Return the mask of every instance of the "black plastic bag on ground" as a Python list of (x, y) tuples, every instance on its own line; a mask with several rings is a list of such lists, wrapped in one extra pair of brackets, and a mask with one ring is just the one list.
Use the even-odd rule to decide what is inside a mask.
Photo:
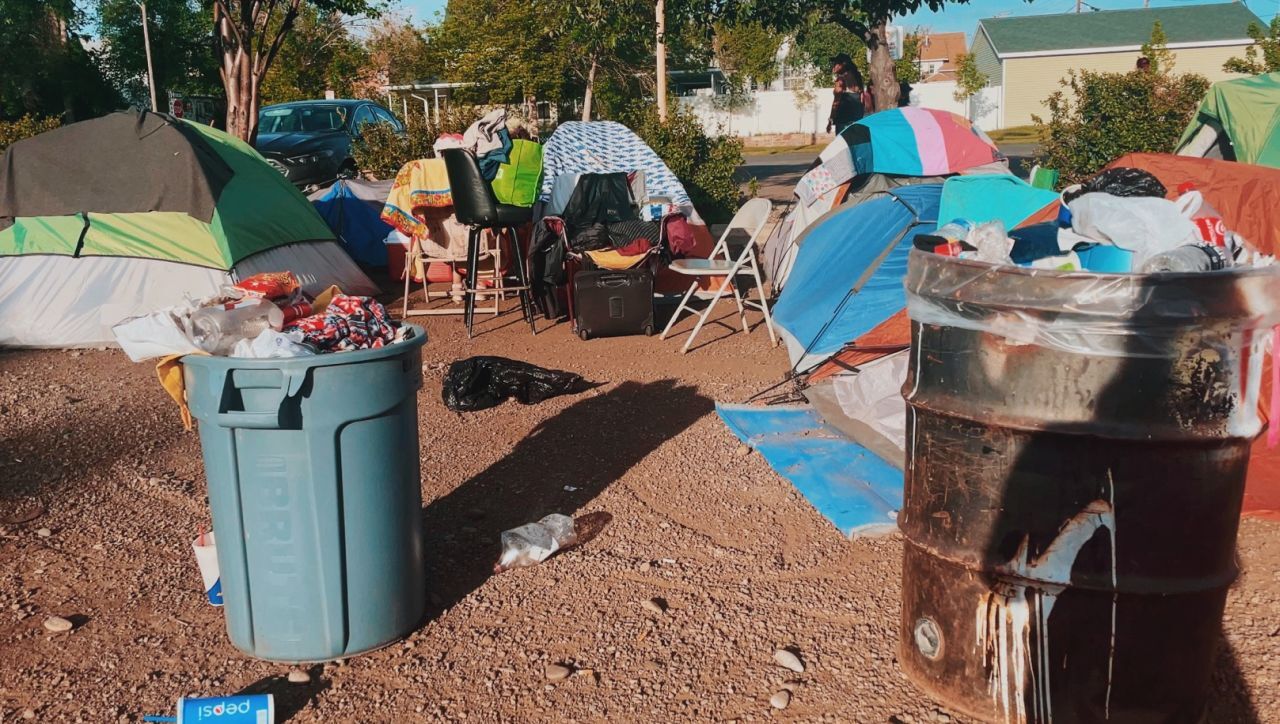
[(1106, 193), (1119, 197), (1151, 197), (1164, 198), (1167, 194), (1167, 189), (1155, 176), (1145, 170), (1129, 167), (1117, 167), (1104, 170), (1078, 187), (1064, 190), (1063, 199), (1069, 203), (1079, 196), (1087, 193), (1100, 192)]
[(477, 356), (451, 363), (443, 381), (442, 398), (447, 408), (456, 412), (481, 410), (496, 406), (511, 396), (523, 404), (533, 404), (555, 396), (580, 391), (585, 386), (581, 375), (568, 372), (543, 368), (524, 362), (496, 356)]

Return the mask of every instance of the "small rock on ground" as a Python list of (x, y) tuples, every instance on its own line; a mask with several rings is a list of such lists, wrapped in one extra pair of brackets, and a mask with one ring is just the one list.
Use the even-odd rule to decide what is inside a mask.
[(785, 708), (789, 705), (791, 698), (791, 693), (784, 689), (773, 694), (769, 701), (772, 707), (780, 710)]
[(803, 664), (796, 654), (785, 649), (778, 649), (774, 654), (774, 659), (776, 663), (785, 668), (797, 673), (803, 673), (805, 669)]
[(559, 664), (548, 664), (545, 670), (546, 679), (549, 681), (559, 681), (567, 678), (572, 672), (572, 668)]
[(49, 631), (57, 633), (70, 631), (74, 628), (74, 624), (70, 620), (57, 616), (49, 616), (44, 622), (44, 627)]
[(289, 672), (287, 678), (289, 682), (297, 684), (303, 684), (311, 682), (311, 677), (307, 671), (299, 669), (294, 669)]
[(646, 610), (659, 615), (664, 614), (667, 609), (666, 603), (660, 597), (643, 600), (642, 605)]

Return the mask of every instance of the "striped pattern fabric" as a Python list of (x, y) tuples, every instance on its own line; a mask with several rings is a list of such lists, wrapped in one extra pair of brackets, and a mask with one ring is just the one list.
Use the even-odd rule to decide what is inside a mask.
[(858, 175), (874, 173), (908, 176), (944, 176), (995, 162), (1000, 156), (994, 144), (964, 117), (941, 110), (913, 107), (906, 107), (880, 112), (866, 117), (842, 131), (821, 155), (821, 164), (805, 175), (797, 186), (796, 193), (806, 205), (840, 184)]
[(657, 154), (626, 126), (615, 122), (603, 121), (587, 122), (573, 121), (560, 124), (543, 148), (543, 177), (539, 199), (549, 202), (556, 178), (564, 174), (605, 173), (643, 171), (647, 192), (650, 197), (665, 197), (678, 206), (691, 208), (692, 204), (682, 184)]

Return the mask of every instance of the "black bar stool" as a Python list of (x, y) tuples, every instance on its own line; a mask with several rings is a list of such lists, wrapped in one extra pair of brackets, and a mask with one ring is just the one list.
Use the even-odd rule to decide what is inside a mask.
[(518, 291), (522, 310), (535, 335), (533, 305), (524, 256), (518, 237), (518, 227), (532, 221), (532, 209), (498, 202), (489, 183), (483, 179), (474, 153), (464, 149), (444, 149), (440, 152), (445, 164), (456, 216), (459, 222), (470, 227), (468, 243), (467, 277), (465, 281), (465, 301), (464, 316), (468, 337), (471, 338), (476, 295), (480, 293), (477, 286), (480, 238), (483, 230), (491, 230), (497, 233), (504, 229), (510, 230), (519, 287), (504, 287), (502, 291)]

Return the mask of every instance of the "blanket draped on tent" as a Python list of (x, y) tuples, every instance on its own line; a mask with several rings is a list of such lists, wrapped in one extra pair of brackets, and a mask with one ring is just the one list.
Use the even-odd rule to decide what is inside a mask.
[(539, 200), (549, 201), (557, 177), (564, 174), (605, 173), (643, 171), (648, 195), (668, 198), (675, 205), (692, 211), (692, 203), (683, 185), (658, 155), (627, 127), (615, 122), (585, 122), (576, 121), (560, 124), (543, 148), (543, 178)]
[(982, 131), (961, 116), (944, 111), (912, 107), (905, 107), (874, 114), (848, 127), (820, 154), (820, 164), (808, 172), (797, 185), (796, 193), (806, 205), (842, 183), (859, 175), (875, 173), (909, 176), (936, 176), (952, 174), (993, 163), (1001, 158), (998, 150)]

